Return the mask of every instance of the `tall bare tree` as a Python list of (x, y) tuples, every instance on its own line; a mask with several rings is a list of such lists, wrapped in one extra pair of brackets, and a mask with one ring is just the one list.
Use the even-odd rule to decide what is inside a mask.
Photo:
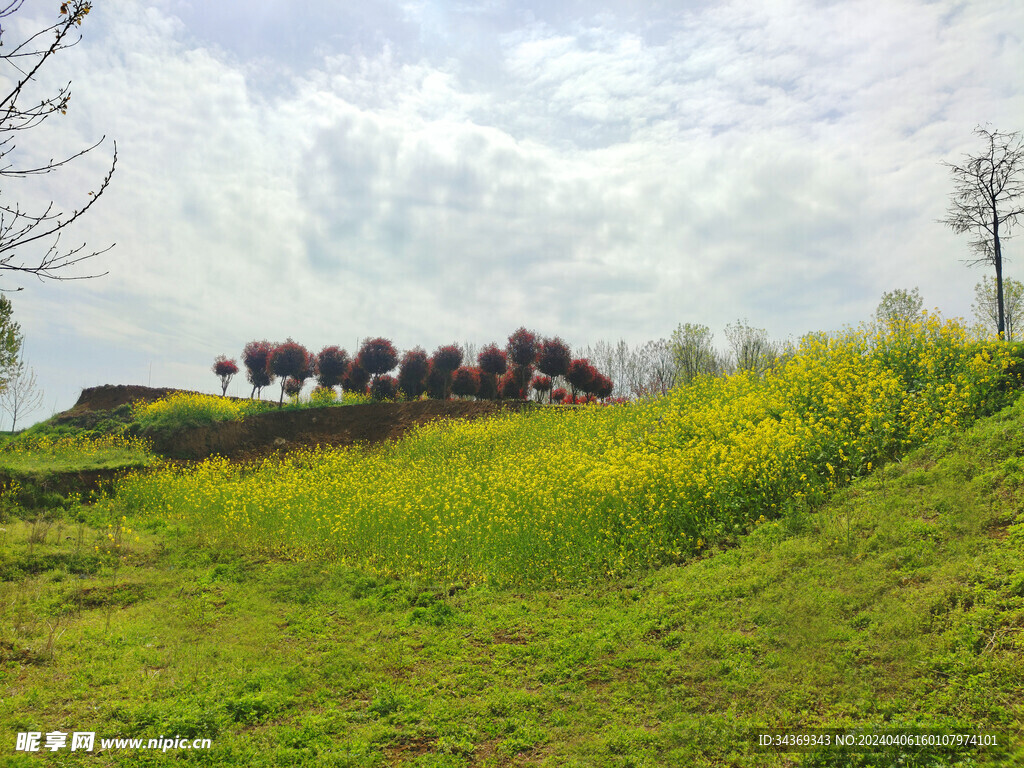
[(946, 218), (939, 220), (958, 234), (969, 232), (976, 236), (970, 245), (977, 256), (966, 260), (969, 265), (990, 264), (994, 266), (996, 282), (996, 298), (998, 314), (997, 331), (1001, 338), (1005, 338), (1005, 316), (1003, 286), (1003, 264), (1002, 241), (1009, 238), (1013, 227), (1024, 212), (1024, 142), (1019, 132), (1001, 132), (977, 126), (974, 133), (983, 139), (988, 147), (978, 156), (967, 156), (961, 165), (943, 162), (951, 171), (955, 187)]
[[(108, 188), (116, 164), (117, 154), (115, 143), (110, 168), (98, 187), (78, 206), (67, 211), (58, 210), (52, 201), (44, 208), (30, 211), (22, 208), (18, 202), (9, 198), (9, 180), (36, 177), (54, 172), (95, 149), (105, 138), (63, 159), (51, 159), (43, 163), (18, 166), (9, 158), (16, 148), (15, 139), (19, 133), (35, 127), (56, 113), (66, 114), (71, 97), (70, 82), (50, 95), (30, 94), (41, 67), (55, 54), (77, 44), (82, 38), (77, 32), (92, 7), (88, 0), (68, 0), (59, 4), (59, 20), (22, 40), (9, 45), (5, 21), (22, 8), (24, 0), (0, 0), (0, 81), (14, 84), (6, 95), (0, 90), (0, 249), (0, 270), (9, 270), (57, 280), (82, 279), (100, 275), (67, 275), (65, 269), (110, 249), (89, 252), (85, 244), (68, 248), (60, 246), (60, 238), (66, 228), (82, 216)], [(21, 251), (37, 249), (37, 256), (25, 261), (18, 256)]]

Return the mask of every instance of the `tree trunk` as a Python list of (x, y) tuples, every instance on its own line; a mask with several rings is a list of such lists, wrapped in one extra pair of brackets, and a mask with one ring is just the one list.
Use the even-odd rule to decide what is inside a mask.
[(1005, 327), (1004, 299), (1002, 275), (1001, 248), (998, 229), (999, 220), (997, 211), (993, 211), (993, 249), (996, 274), (997, 306), (997, 331), (1000, 340), (1006, 340)]

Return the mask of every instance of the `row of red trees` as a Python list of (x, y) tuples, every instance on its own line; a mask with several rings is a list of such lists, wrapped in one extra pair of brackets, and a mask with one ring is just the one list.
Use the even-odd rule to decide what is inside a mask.
[[(612, 381), (584, 358), (573, 359), (569, 347), (558, 337), (541, 339), (533, 332), (520, 328), (511, 335), (504, 350), (492, 343), (479, 352), (475, 366), (463, 366), (463, 350), (455, 344), (440, 347), (430, 356), (420, 347), (405, 352), (400, 358), (393, 344), (383, 337), (365, 341), (354, 358), (338, 346), (328, 346), (315, 355), (292, 339), (280, 344), (254, 340), (244, 347), (242, 359), (252, 391), (249, 398), (257, 396), (277, 378), (281, 381), (280, 403), (286, 395), (298, 395), (308, 379), (315, 378), (318, 388), (366, 393), (378, 400), (403, 398), (413, 400), (425, 396), (447, 400), (451, 395), (484, 399), (525, 399), (534, 391), (538, 400), (566, 403), (608, 398), (612, 392)], [(221, 380), (222, 395), (239, 368), (236, 362), (222, 355), (214, 362), (213, 371)], [(564, 381), (568, 389), (554, 385), (559, 380)], [(397, 376), (390, 375), (397, 368)]]

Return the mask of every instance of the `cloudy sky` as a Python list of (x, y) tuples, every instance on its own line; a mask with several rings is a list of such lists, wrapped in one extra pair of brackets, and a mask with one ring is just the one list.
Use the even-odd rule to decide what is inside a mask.
[[(59, 174), (2, 188), (4, 199), (74, 208), (99, 184), (117, 141), (117, 167), (111, 187), (64, 242), (114, 248), (77, 272), (109, 272), (100, 279), (56, 283), (3, 272), (0, 283), (11, 298), (46, 399), (36, 419), (71, 406), (82, 387), (121, 382), (217, 391), (210, 365), (218, 353), (237, 357), (248, 340), (293, 338), (315, 350), (334, 343), (353, 351), (359, 339), (383, 334), (401, 348), (503, 340), (521, 324), (580, 347), (602, 340), (636, 343), (667, 336), (680, 323), (701, 322), (717, 332), (741, 317), (781, 339), (867, 320), (883, 291), (918, 286), (927, 304), (949, 315), (969, 315), (974, 285), (986, 272), (964, 266), (968, 240), (935, 223), (946, 208), (951, 179), (941, 163), (978, 150), (977, 123), (1012, 131), (1024, 127), (1024, 5), (1017, 0), (735, 0), (727, 3), (690, 0), (507, 0), (340, 3), (329, 0), (95, 0), (79, 45), (51, 60), (28, 100), (70, 79), (74, 95), (68, 113), (20, 136), (14, 159), (23, 164), (77, 150), (107, 135), (101, 147)], [(56, 18), (57, 0), (30, 0), (4, 24), (4, 45)], [(228, 392), (249, 394), (241, 375)]]

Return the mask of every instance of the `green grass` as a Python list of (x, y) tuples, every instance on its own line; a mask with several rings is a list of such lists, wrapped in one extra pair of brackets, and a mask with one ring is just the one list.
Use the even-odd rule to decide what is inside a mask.
[(75, 435), (59, 437), (36, 437), (28, 436), (9, 442), (0, 449), (0, 471), (12, 475), (40, 475), (102, 469), (113, 469), (143, 467), (154, 463), (155, 458), (144, 442), (134, 439), (111, 436), (96, 438)]
[[(14, 521), (0, 534), (0, 731), (6, 740), (0, 759), (11, 767), (39, 765), (40, 757), (13, 753), (17, 731), (95, 730), (98, 736), (211, 737), (213, 749), (174, 755), (193, 765), (440, 766), (998, 766), (1024, 763), (1024, 505), (1024, 406), (1017, 404), (959, 435), (947, 435), (902, 461), (858, 481), (816, 513), (797, 512), (759, 526), (736, 546), (681, 565), (571, 588), (515, 590), (370, 576), (338, 565), (262, 560), (190, 543), (174, 525), (151, 519), (145, 531), (110, 527), (98, 507), (45, 524)], [(750, 731), (769, 727), (965, 731), (994, 731), (1011, 740), (1010, 755), (952, 757), (931, 751), (899, 756), (878, 751), (854, 754), (757, 752)], [(93, 766), (168, 764), (166, 753), (109, 750), (82, 760)], [(60, 764), (79, 764), (63, 751)]]

